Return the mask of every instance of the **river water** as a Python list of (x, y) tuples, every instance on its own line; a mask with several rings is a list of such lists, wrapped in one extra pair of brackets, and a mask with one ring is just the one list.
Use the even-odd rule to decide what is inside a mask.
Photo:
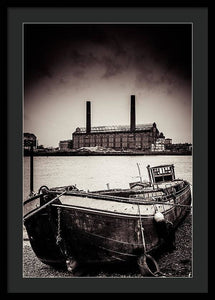
[[(192, 184), (192, 156), (169, 156), (157, 155), (155, 156), (64, 156), (55, 156), (40, 156), (34, 157), (34, 191), (37, 192), (41, 185), (45, 185), (51, 187), (70, 185), (75, 185), (80, 189), (94, 191), (92, 190), (107, 189), (107, 183), (110, 188), (129, 188), (129, 182), (133, 182), (138, 180), (139, 171), (138, 173), (137, 163), (139, 164), (141, 173), (143, 180), (148, 181), (147, 165), (154, 166), (164, 164), (174, 164), (176, 178), (186, 179), (185, 180)], [(30, 157), (23, 157), (23, 192), (24, 200), (28, 197), (30, 189)]]

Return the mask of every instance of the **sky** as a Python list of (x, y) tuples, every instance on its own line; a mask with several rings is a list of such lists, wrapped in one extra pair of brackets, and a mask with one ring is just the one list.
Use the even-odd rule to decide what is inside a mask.
[(136, 104), (136, 124), (156, 123), (159, 131), (163, 133), (166, 138), (171, 138), (173, 143), (192, 143), (192, 31), (191, 24), (68, 24), (24, 24), (24, 92), (23, 131), (33, 133), (37, 136), (39, 145), (47, 147), (58, 147), (60, 140), (71, 139), (76, 127), (86, 127), (86, 101), (91, 101), (91, 126), (114, 125), (130, 125), (130, 96), (135, 94)]

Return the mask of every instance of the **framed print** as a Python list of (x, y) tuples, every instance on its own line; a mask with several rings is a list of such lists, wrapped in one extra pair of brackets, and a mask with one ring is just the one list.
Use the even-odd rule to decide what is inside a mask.
[(8, 7), (8, 173), (9, 177), (8, 208), (8, 292), (95, 293), (162, 293), (207, 292), (207, 121), (207, 8), (105, 7), (33, 7)]

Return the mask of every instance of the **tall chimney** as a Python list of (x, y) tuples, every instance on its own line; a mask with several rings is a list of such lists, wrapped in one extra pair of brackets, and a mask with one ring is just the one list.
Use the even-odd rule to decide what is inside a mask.
[(86, 133), (90, 133), (91, 131), (91, 103), (92, 102), (88, 101), (86, 103)]
[(135, 95), (131, 95), (131, 104), (130, 119), (130, 131), (133, 132), (135, 131), (135, 126), (136, 128), (135, 121)]

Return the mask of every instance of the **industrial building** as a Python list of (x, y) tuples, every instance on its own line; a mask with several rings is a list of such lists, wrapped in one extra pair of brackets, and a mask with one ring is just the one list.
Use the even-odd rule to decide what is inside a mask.
[(93, 147), (98, 146), (111, 149), (123, 151), (124, 150), (139, 150), (146, 151), (152, 149), (152, 145), (156, 143), (157, 139), (160, 137), (164, 138), (163, 134), (158, 132), (160, 131), (157, 128), (156, 123), (146, 124), (136, 124), (135, 109), (135, 95), (131, 95), (130, 120), (130, 125), (121, 126), (123, 125), (115, 126), (105, 126), (91, 127), (91, 102), (89, 101), (86, 102), (86, 128), (76, 128), (76, 130), (73, 134), (72, 141), (73, 139), (73, 149), (78, 149), (84, 147)]

